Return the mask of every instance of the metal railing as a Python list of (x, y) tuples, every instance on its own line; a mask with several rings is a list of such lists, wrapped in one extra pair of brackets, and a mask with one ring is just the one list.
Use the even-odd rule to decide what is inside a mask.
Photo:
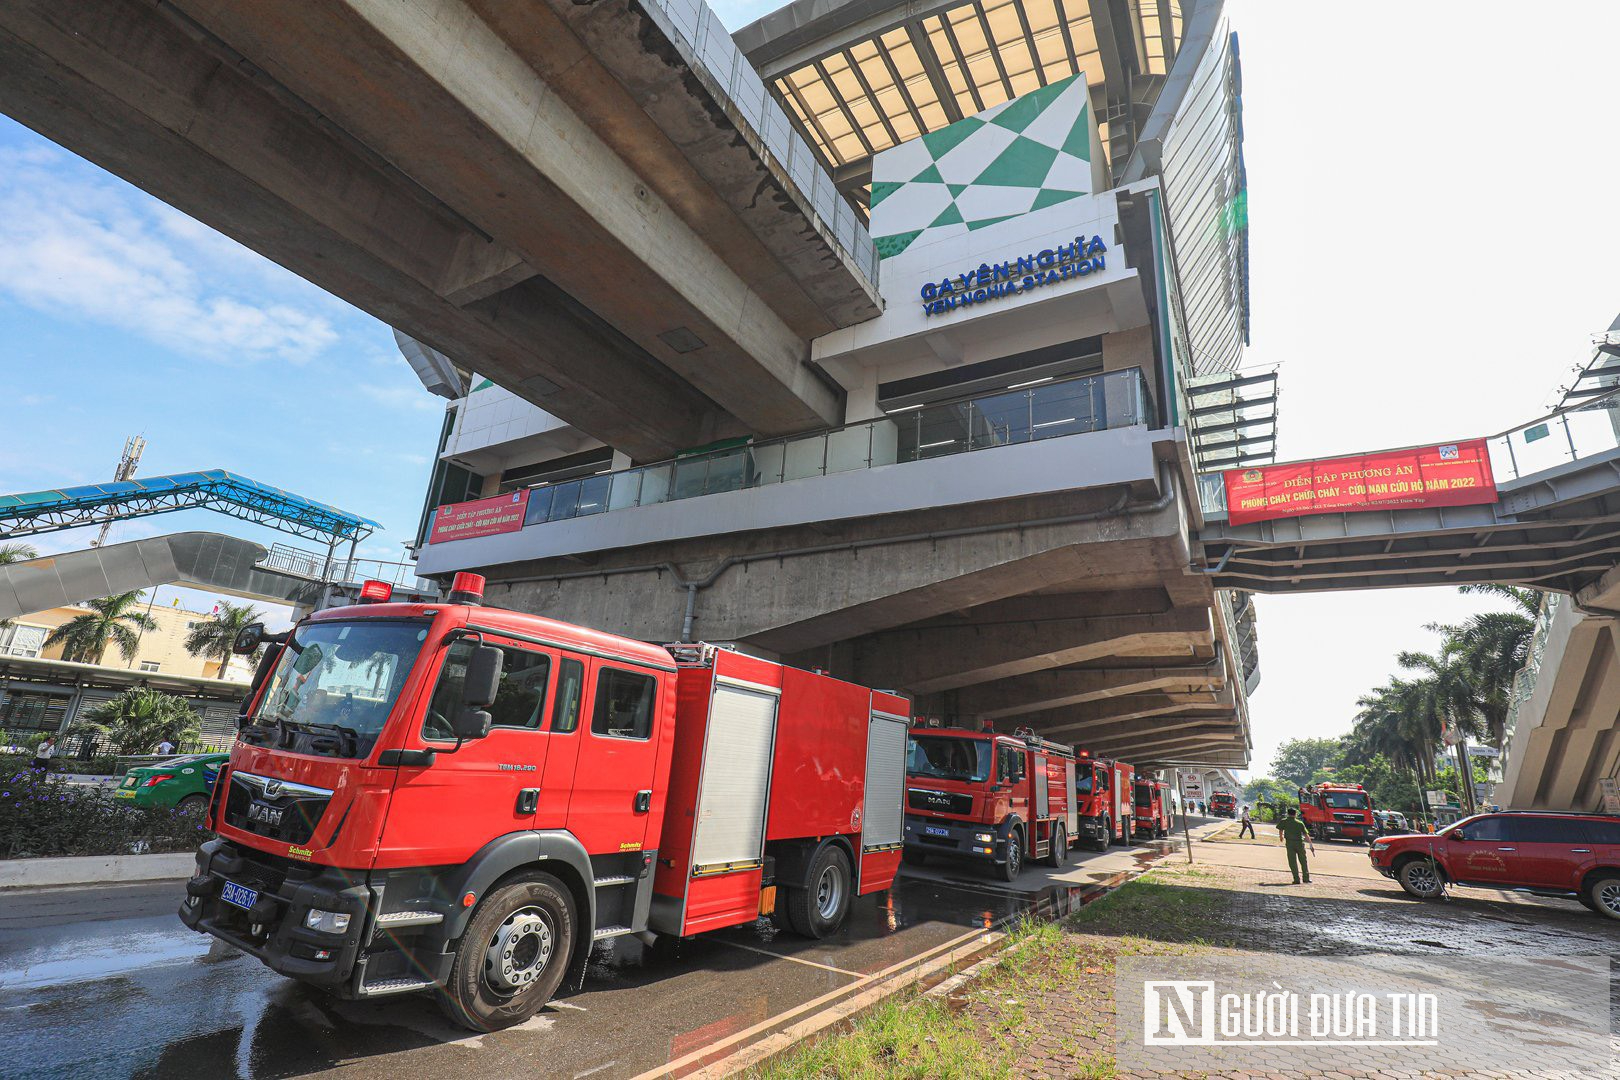
[[(1485, 439), (1493, 476), (1498, 484), (1620, 448), (1620, 386), (1612, 392), (1584, 403), (1557, 410)], [(1199, 503), (1207, 519), (1226, 516), (1224, 472), (1198, 474)]]
[(998, 447), (1152, 422), (1151, 401), (1142, 371), (1132, 368), (1011, 390), (965, 401), (894, 412), (878, 419), (817, 433), (751, 443), (653, 464), (530, 489), (524, 526), (557, 521), (636, 507)]
[(329, 583), (350, 583), (372, 580), (384, 581), (396, 586), (415, 587), (419, 582), (414, 561), (392, 561), (369, 559), (350, 559), (329, 556), (326, 552), (305, 550), (278, 543), (273, 545), (258, 565), (265, 568)]

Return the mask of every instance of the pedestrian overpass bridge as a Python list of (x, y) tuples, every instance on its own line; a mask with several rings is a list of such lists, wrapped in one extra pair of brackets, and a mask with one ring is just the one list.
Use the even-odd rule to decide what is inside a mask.
[(1503, 583), (1574, 595), (1620, 562), (1620, 396), (1612, 393), (1591, 403), (1558, 411), (1487, 439), (1499, 498), (1491, 504), (1314, 514), (1235, 526), (1228, 523), (1220, 473), (1199, 477), (1204, 526), (1196, 533), (1206, 570), (1220, 587), (1267, 593), (1330, 591), (1419, 586)]

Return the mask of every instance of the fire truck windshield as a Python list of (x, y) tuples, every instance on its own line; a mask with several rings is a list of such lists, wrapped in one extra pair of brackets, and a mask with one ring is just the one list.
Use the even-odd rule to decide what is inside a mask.
[(1093, 768), (1088, 764), (1083, 763), (1076, 769), (1076, 794), (1081, 795), (1087, 795), (1093, 792)]
[(1365, 809), (1367, 805), (1365, 793), (1352, 791), (1327, 791), (1322, 793), (1323, 800), (1330, 809)]
[(366, 757), (374, 745), (428, 634), (427, 620), (365, 619), (308, 623), (297, 628), (270, 677), (253, 723), (279, 730), (283, 747), (297, 752), (356, 758)]
[(934, 736), (912, 736), (907, 770), (910, 776), (971, 782), (983, 782), (988, 779), (992, 757), (989, 740), (985, 739)]

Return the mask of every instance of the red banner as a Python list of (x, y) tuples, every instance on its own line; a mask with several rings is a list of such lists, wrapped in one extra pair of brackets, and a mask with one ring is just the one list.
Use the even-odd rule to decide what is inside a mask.
[(437, 508), (427, 543), (434, 543), (492, 535), (521, 530), (530, 490), (525, 490), (474, 501), (444, 505)]
[(1234, 525), (1325, 512), (1355, 512), (1394, 508), (1453, 506), (1492, 503), (1497, 497), (1485, 440), (1477, 439), (1457, 443), (1331, 459), (1225, 471), (1224, 480), (1229, 522)]

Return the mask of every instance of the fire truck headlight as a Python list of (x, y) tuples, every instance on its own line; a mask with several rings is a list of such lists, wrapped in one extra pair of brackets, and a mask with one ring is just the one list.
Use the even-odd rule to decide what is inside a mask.
[(327, 933), (339, 934), (345, 932), (349, 925), (351, 916), (347, 913), (330, 912), (312, 908), (306, 915), (304, 925), (309, 929)]
[(992, 834), (983, 832), (975, 834), (975, 840), (981, 843), (992, 843), (994, 838)]

